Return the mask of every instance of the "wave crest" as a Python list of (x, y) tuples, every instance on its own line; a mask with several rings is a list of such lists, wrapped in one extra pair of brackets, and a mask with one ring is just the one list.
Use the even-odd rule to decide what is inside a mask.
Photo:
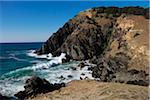
[(39, 63), (37, 64), (32, 66), (33, 70), (46, 69), (50, 68), (51, 67), (56, 65), (61, 64), (63, 59), (66, 59), (66, 54), (65, 53), (61, 53), (61, 55), (57, 57), (53, 57), (51, 53), (48, 54), (38, 55), (34, 53), (34, 50), (33, 50), (28, 53), (26, 54), (29, 56), (37, 58), (47, 59), (48, 61), (49, 62)]

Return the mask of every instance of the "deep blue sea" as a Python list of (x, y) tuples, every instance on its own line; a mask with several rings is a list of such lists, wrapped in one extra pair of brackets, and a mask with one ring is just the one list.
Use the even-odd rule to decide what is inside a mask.
[(2, 75), (3, 74), (19, 68), (21, 68), (32, 65), (32, 61), (36, 59), (32, 57), (31, 57), (27, 55), (26, 55), (29, 50), (34, 50), (40, 48), (43, 43), (1, 43), (0, 46), (0, 75)]
[[(37, 55), (33, 53), (35, 50), (41, 47), (43, 43), (0, 43), (0, 93), (7, 96), (12, 96), (16, 93), (20, 91), (24, 90), (24, 84), (26, 80), (27, 79), (33, 76), (39, 76), (39, 77), (47, 79), (49, 82), (53, 83), (68, 82), (72, 80), (79, 80), (80, 78), (81, 77), (87, 77), (92, 78), (91, 73), (91, 71), (87, 71), (88, 67), (84, 67), (83, 69), (77, 68), (77, 70), (72, 70), (71, 67), (75, 67), (77, 66), (79, 62), (75, 61), (67, 62), (69, 63), (63, 63), (62, 65), (62, 59), (65, 59), (65, 54), (63, 53), (59, 56), (58, 57), (54, 57), (50, 54), (44, 55)], [(80, 75), (83, 73), (86, 75), (82, 76)], [(72, 77), (68, 77), (68, 75), (72, 75)], [(62, 76), (65, 78), (60, 78)]]

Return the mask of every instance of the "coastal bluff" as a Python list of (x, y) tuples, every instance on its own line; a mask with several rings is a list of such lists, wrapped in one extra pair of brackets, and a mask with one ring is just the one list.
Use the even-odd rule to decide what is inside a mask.
[(93, 100), (93, 98), (96, 100), (143, 100), (148, 100), (149, 98), (148, 94), (149, 78), (149, 8), (135, 7), (126, 7), (122, 8), (114, 7), (96, 7), (80, 12), (67, 22), (56, 32), (52, 34), (49, 38), (42, 46), (42, 47), (34, 52), (39, 55), (51, 53), (53, 56), (57, 56), (64, 52), (67, 56), (67, 63), (70, 59), (73, 60), (82, 61), (87, 60), (91, 63), (97, 65), (89, 69), (92, 71), (92, 77), (97, 80), (74, 80), (68, 83), (63, 87), (57, 90), (51, 92), (38, 94), (34, 97), (29, 97), (28, 100), (69, 100)]
[(52, 53), (53, 57), (61, 54), (59, 53), (66, 53), (68, 59), (78, 60), (79, 61), (84, 60), (88, 60), (92, 63), (97, 65), (92, 69), (92, 76), (98, 79), (103, 82), (115, 82), (147, 86), (149, 85), (149, 59), (148, 61), (149, 53), (149, 8), (135, 7), (126, 7), (122, 8), (114, 7), (96, 7), (80, 12), (67, 22), (56, 32), (52, 34), (49, 38), (43, 45), (42, 47), (35, 51), (38, 55)]

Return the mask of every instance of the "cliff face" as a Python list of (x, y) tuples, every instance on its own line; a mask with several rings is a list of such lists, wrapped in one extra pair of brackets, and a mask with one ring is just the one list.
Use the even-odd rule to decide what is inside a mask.
[(99, 20), (98, 17), (99, 19), (98, 15), (96, 18), (97, 13), (92, 11), (94, 10), (87, 10), (89, 11), (81, 12), (76, 16), (72, 19), (71, 19), (61, 28), (48, 39), (42, 47), (42, 48), (37, 51), (38, 54), (48, 53), (52, 53), (54, 55), (61, 54), (59, 53), (64, 52), (68, 54), (72, 59), (79, 60), (83, 60), (91, 58), (96, 55), (97, 55), (101, 54), (104, 49), (104, 44), (110, 34), (112, 30), (114, 20), (111, 20), (104, 17), (103, 18)]
[(81, 12), (73, 18), (71, 19), (61, 28), (48, 39), (40, 49), (35, 52), (38, 54), (51, 53), (54, 55), (58, 55), (62, 52), (66, 53), (70, 58), (77, 60), (83, 60), (90, 59), (92, 63), (98, 64), (93, 69), (93, 74), (92, 72), (93, 77), (98, 78), (102, 81), (111, 81), (128, 83), (142, 85), (148, 85), (148, 75), (149, 69), (148, 65), (149, 65), (148, 61), (149, 51), (149, 18), (148, 20), (149, 15), (148, 8), (146, 9), (138, 7), (127, 7), (123, 8), (111, 7), (105, 8), (104, 6), (99, 8), (94, 8)]
[[(143, 19), (139, 17), (142, 22), (145, 20), (146, 24), (149, 20), (146, 21), (147, 16), (147, 9), (142, 8), (138, 7), (128, 7), (122, 8), (112, 7), (104, 8), (106, 7), (101, 7), (99, 8), (94, 8), (81, 12), (71, 19), (61, 28), (48, 39), (40, 49), (35, 52), (38, 54), (43, 54), (52, 53), (53, 55), (57, 55), (63, 52), (67, 53), (72, 59), (79, 60), (83, 60), (93, 58), (93, 56), (98, 56), (103, 53), (103, 52), (107, 46), (109, 41), (111, 40), (110, 38), (112, 35), (112, 33), (116, 33), (116, 38), (121, 38), (118, 36), (122, 35), (132, 29), (129, 28), (133, 28), (136, 21), (134, 21), (134, 17), (136, 17), (140, 15), (143, 15)], [(139, 35), (138, 33), (136, 34), (137, 29), (132, 35)], [(129, 17), (130, 15), (131, 19), (129, 20), (124, 20)], [(137, 16), (131, 16), (131, 15), (135, 14)], [(141, 25), (136, 25), (137, 27)], [(149, 26), (144, 25), (147, 27)], [(121, 24), (120, 25), (120, 26), (117, 25)]]
[(117, 82), (133, 84), (140, 85), (148, 85), (149, 83), (149, 74), (148, 76), (149, 70), (149, 58), (148, 60), (149, 54), (149, 30), (148, 28), (149, 24), (149, 20), (144, 18), (143, 16), (130, 15), (126, 16), (127, 15), (122, 15), (116, 19), (116, 23), (114, 25), (112, 33), (108, 44), (106, 48), (100, 57), (93, 58), (90, 62), (97, 64), (96, 68), (95, 66), (92, 74), (94, 78), (99, 78), (100, 81), (104, 81), (111, 82), (109, 81)]

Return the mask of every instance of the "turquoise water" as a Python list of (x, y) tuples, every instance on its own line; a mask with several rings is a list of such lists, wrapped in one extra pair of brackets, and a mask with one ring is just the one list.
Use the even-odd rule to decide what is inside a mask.
[[(77, 66), (79, 62), (75, 61), (67, 62), (69, 63), (63, 63), (62, 65), (62, 58), (66, 57), (64, 56), (66, 55), (62, 53), (60, 56), (56, 57), (54, 57), (50, 54), (46, 55), (42, 55), (40, 56), (33, 53), (33, 51), (41, 47), (42, 43), (5, 43), (1, 44), (0, 45), (0, 89), (2, 94), (8, 96), (12, 96), (16, 93), (20, 91), (24, 90), (24, 84), (26, 80), (32, 76), (38, 76), (42, 78), (46, 78), (49, 82), (53, 83), (68, 82), (72, 80), (79, 80), (81, 76), (82, 72), (83, 73), (86, 75), (82, 77), (87, 77), (92, 78), (91, 73), (90, 75), (91, 72), (87, 70), (88, 68), (89, 67), (82, 68), (84, 69), (77, 68), (77, 70), (72, 70), (71, 67), (75, 67)], [(61, 79), (60, 76), (62, 76), (66, 79)], [(68, 77), (68, 75), (72, 75), (72, 78)]]

